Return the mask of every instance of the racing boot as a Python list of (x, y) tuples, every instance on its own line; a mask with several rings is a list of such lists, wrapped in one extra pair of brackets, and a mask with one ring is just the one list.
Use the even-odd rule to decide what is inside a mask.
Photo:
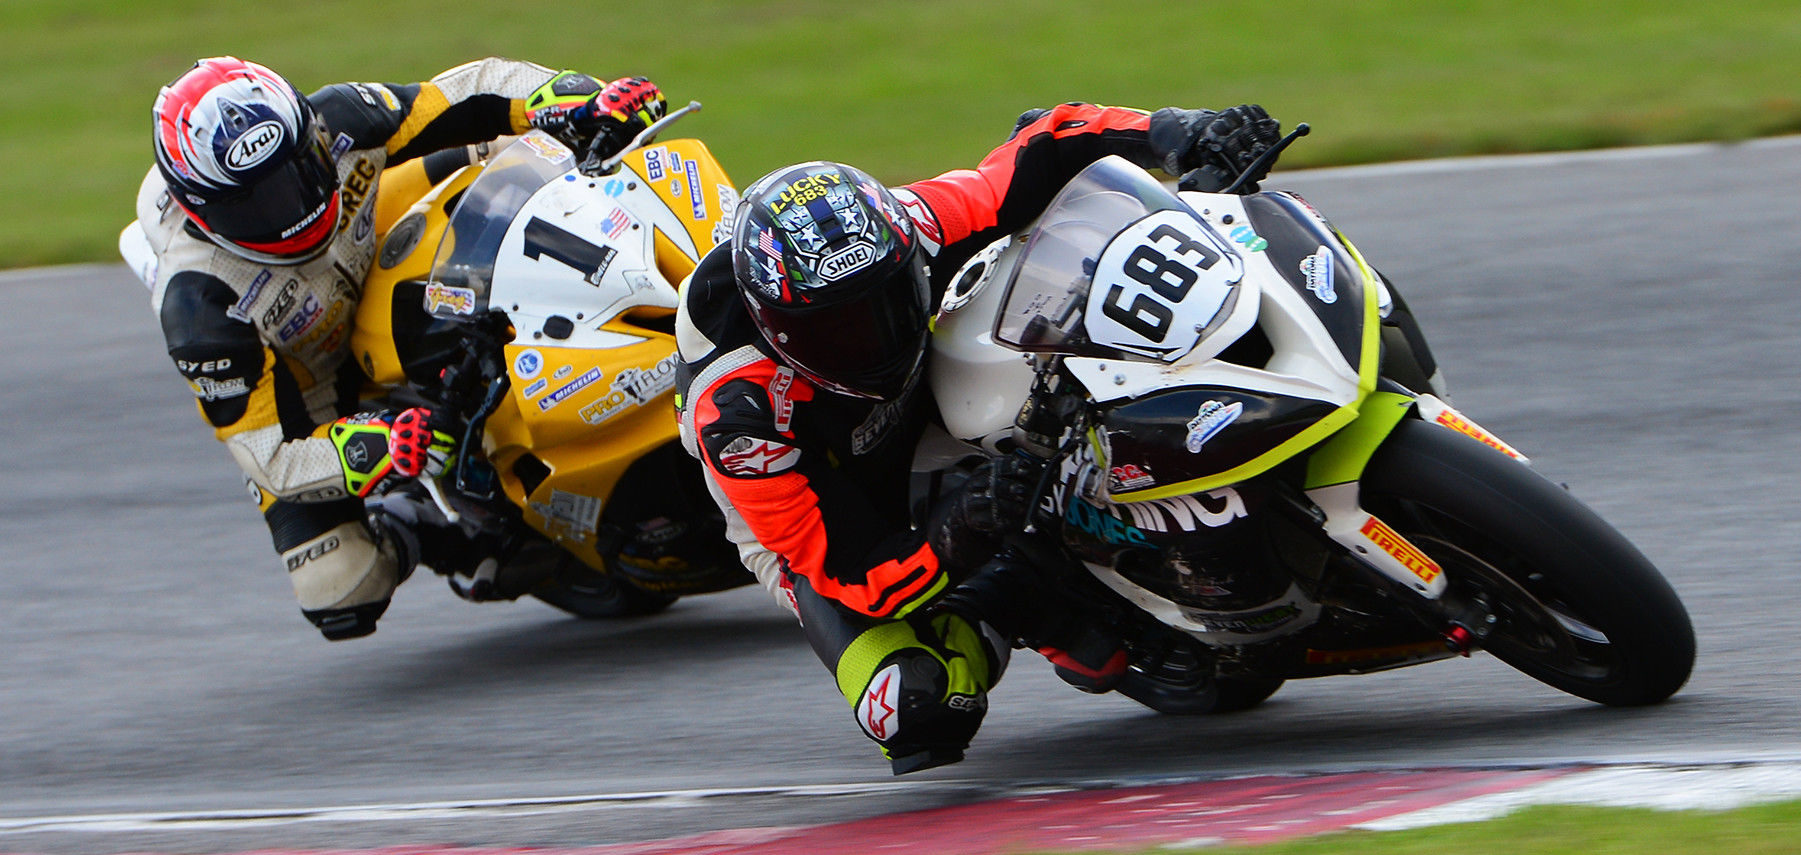
[(1003, 641), (957, 613), (941, 611), (876, 625), (858, 635), (839, 658), (835, 670), (839, 685), (853, 709), (860, 729), (880, 745), (896, 776), (959, 762), (988, 710), (987, 693), (1003, 673), (1009, 648)]
[(1129, 661), (1120, 639), (1080, 606), (1045, 590), (1036, 570), (1017, 558), (1005, 554), (983, 565), (976, 573), (944, 597), (948, 608), (978, 617), (1001, 634), (1033, 648), (1050, 661), (1057, 676), (1078, 689), (1097, 694), (1112, 690), (1124, 675)]
[(281, 553), (303, 615), (329, 640), (336, 641), (367, 636), (375, 631), (376, 623), (390, 603), (392, 592), (411, 570), (416, 548), (409, 548), (409, 539), (394, 526), (377, 526), (380, 536), (372, 536), (371, 529), (360, 520), (342, 523)]

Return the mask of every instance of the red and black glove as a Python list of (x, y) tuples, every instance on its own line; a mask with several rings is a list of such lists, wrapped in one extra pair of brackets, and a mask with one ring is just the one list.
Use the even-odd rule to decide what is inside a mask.
[(587, 75), (565, 71), (543, 85), (528, 98), (526, 115), (532, 126), (550, 133), (579, 153), (586, 153), (591, 147), (603, 157), (616, 153), (647, 127), (666, 114), (667, 103), (659, 88), (646, 77), (622, 78), (603, 85)]
[(389, 451), (396, 474), (409, 478), (436, 477), (445, 470), (453, 455), (456, 440), (449, 433), (436, 429), (435, 421), (442, 424), (428, 408), (414, 407), (405, 410), (394, 417), (390, 428)]

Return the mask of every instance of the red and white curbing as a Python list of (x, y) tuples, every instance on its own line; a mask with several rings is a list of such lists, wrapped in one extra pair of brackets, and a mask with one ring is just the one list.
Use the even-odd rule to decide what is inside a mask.
[[(992, 855), (1053, 850), (1101, 852), (1264, 843), (1345, 829), (1390, 830), (1493, 818), (1532, 804), (1581, 804), (1678, 809), (1724, 809), (1754, 803), (1801, 798), (1801, 759), (1764, 759), (1703, 763), (1572, 764), (1484, 768), (1403, 769), (1253, 776), (1095, 788), (1050, 788), (1005, 798), (820, 826), (741, 828), (671, 839), (560, 848), (481, 848), (409, 844), (350, 853), (335, 849), (330, 855), (791, 855), (930, 852), (936, 855)], [(269, 813), (63, 817), (0, 820), (0, 832), (165, 830), (306, 821), (353, 822), (398, 816), (446, 815), (495, 809), (501, 803), (471, 802), (326, 808), (293, 812), (284, 819)], [(505, 802), (513, 810), (566, 808), (576, 804), (637, 802), (681, 796), (668, 792)], [(255, 855), (327, 855), (297, 850), (261, 850)], [(731, 797), (728, 791), (708, 791), (707, 797)], [(796, 788), (791, 794), (821, 791), (817, 788)]]
[(1639, 764), (1587, 768), (1516, 789), (1467, 799), (1351, 826), (1373, 830), (1391, 830), (1490, 819), (1531, 805), (1584, 805), (1651, 808), (1667, 810), (1721, 810), (1766, 802), (1801, 799), (1801, 761), (1764, 761), (1689, 765), (1671, 764)]

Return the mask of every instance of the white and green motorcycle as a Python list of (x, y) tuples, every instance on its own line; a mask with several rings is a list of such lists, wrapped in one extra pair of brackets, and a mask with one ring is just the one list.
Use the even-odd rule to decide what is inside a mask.
[(1346, 238), (1294, 192), (1174, 192), (1121, 158), (1093, 164), (1066, 187), (1030, 229), (979, 252), (954, 279), (935, 327), (930, 383), (951, 436), (988, 452), (1032, 454), (1048, 460), (1037, 521), (1014, 541), (1045, 584), (1081, 603), (1123, 636), (1132, 663), (1118, 691), (1170, 714), (1224, 712), (1256, 706), (1288, 679), (1372, 672), (1482, 651), (1561, 691), (1604, 704), (1628, 706), (1661, 702), (1685, 684), (1696, 646), (1686, 609), (1657, 569), (1610, 525), (1444, 399), (1432, 361), (1406, 307)]

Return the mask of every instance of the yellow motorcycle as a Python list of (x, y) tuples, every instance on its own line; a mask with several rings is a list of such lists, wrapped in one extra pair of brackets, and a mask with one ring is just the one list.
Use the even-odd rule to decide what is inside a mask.
[(509, 600), (528, 595), (582, 617), (610, 617), (654, 613), (683, 596), (729, 589), (753, 581), (724, 535), (724, 523), (697, 466), (680, 447), (672, 404), (677, 362), (673, 329), (678, 286), (708, 249), (728, 235), (738, 191), (702, 142), (692, 139), (653, 142), (667, 125), (700, 106), (693, 102), (646, 129), (627, 148), (607, 159), (581, 157), (545, 133), (530, 132), (485, 162), (465, 167), (424, 192), (385, 232), (359, 308), (351, 348), (370, 380), (391, 406), (425, 405), (454, 422), (458, 456), (445, 473), (371, 502), (372, 511), (401, 521), (420, 539), (422, 563), (446, 579), (467, 600)]

